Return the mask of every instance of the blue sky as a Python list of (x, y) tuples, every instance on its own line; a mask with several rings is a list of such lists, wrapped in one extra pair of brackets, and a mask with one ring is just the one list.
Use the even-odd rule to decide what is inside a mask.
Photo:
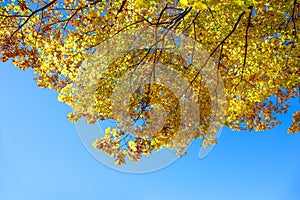
[(194, 142), (190, 148), (187, 155), (170, 166), (154, 173), (142, 174), (129, 174), (116, 171), (104, 166), (92, 157), (83, 146), (79, 138), (74, 125), (65, 118), (70, 109), (68, 106), (58, 102), (56, 92), (46, 89), (39, 89), (33, 80), (34, 76), (31, 71), (21, 71), (7, 63), (0, 63), (0, 161), (0, 200), (63, 200), (68, 199), (77, 200), (88, 199), (157, 200), (169, 199), (176, 200), (188, 199), (195, 200), (300, 200), (300, 134), (288, 135), (286, 131), (291, 119), (291, 112), (300, 108), (298, 99), (293, 101), (291, 111), (288, 115), (280, 116), (283, 124), (269, 131), (255, 133), (243, 132), (234, 132), (225, 128), (218, 144), (209, 156), (202, 160), (198, 159), (199, 142)]

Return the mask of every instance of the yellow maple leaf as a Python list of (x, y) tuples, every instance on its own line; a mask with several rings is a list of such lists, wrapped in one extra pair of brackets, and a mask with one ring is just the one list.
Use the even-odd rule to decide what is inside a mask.
[(197, 1), (195, 1), (192, 6), (199, 10), (203, 10), (207, 8), (207, 5), (201, 2)]
[(180, 3), (185, 6), (188, 6), (189, 3), (188, 0), (180, 0)]
[(128, 144), (129, 149), (131, 149), (133, 151), (137, 151), (136, 144), (135, 142), (131, 141), (129, 141)]

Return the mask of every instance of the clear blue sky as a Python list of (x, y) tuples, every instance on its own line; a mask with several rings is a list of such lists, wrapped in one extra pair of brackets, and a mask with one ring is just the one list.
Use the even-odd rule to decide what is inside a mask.
[[(240, 132), (233, 132), (228, 129), (224, 129), (219, 142), (210, 155), (203, 160), (198, 159), (199, 142), (192, 143), (187, 155), (170, 166), (154, 173), (134, 175), (119, 172), (106, 167), (93, 158), (81, 144), (74, 125), (65, 118), (70, 109), (68, 106), (56, 101), (57, 95), (54, 91), (38, 88), (32, 79), (34, 76), (30, 70), (25, 72), (21, 71), (7, 63), (0, 63), (0, 161), (0, 200), (63, 200), (70, 199), (74, 200), (105, 199), (115, 200), (119, 199), (126, 200), (162, 200), (166, 199), (179, 200), (185, 199), (192, 200), (300, 200), (300, 134), (294, 135), (288, 135), (286, 131), (291, 119), (291, 114), (280, 117), (284, 123), (273, 130), (258, 133)], [(298, 99), (293, 101), (291, 112), (300, 108)]]

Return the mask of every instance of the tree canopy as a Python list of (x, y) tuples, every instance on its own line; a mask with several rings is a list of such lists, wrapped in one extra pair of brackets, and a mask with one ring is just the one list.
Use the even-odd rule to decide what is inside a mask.
[[(189, 58), (164, 49), (158, 48), (157, 44), (146, 48), (129, 51), (110, 63), (106, 63), (107, 57), (101, 59), (108, 65), (100, 72), (92, 71), (88, 73), (96, 75), (84, 80), (91, 82), (84, 82), (79, 77), (87, 71), (98, 69), (88, 67), (85, 62), (96, 50), (101, 52), (101, 45), (110, 40), (114, 41), (112, 48), (117, 52), (122, 42), (113, 38), (127, 31), (144, 28), (153, 28), (161, 30), (170, 30), (179, 35), (183, 35), (191, 39), (208, 52), (207, 57), (215, 66), (221, 78), (225, 101), (224, 125), (234, 130), (268, 130), (281, 123), (275, 118), (277, 114), (287, 113), (291, 98), (300, 98), (300, 53), (299, 41), (300, 33), (300, 4), (295, 0), (279, 1), (241, 0), (225, 1), (207, 0), (203, 1), (189, 0), (115, 0), (111, 1), (93, 0), (70, 0), (58, 1), (16, 0), (6, 1), (0, 0), (0, 59), (4, 62), (11, 60), (13, 64), (22, 70), (32, 68), (37, 77), (35, 79), (39, 87), (53, 89), (59, 93), (58, 100), (70, 106), (75, 110), (67, 116), (73, 123), (85, 116), (88, 123), (94, 123), (98, 120), (117, 119), (122, 121), (119, 126), (105, 129), (105, 137), (97, 139), (92, 145), (115, 158), (117, 164), (124, 164), (126, 157), (135, 162), (147, 155), (164, 147), (174, 150), (182, 156), (190, 142), (201, 137), (203, 146), (215, 144), (217, 139), (213, 135), (216, 130), (210, 128), (214, 123), (212, 104), (213, 100), (203, 76)], [(149, 83), (134, 89), (128, 99), (129, 104), (127, 115), (123, 117), (114, 115), (114, 105), (111, 98), (118, 84), (128, 71), (143, 72), (143, 65), (151, 63), (159, 63), (170, 66), (172, 73), (179, 72), (189, 84), (197, 98), (200, 114), (197, 122), (193, 121), (196, 131), (188, 134), (179, 134), (182, 113), (184, 109), (179, 106), (180, 98), (164, 84)], [(295, 133), (300, 131), (300, 111), (295, 111), (288, 133)], [(162, 110), (166, 113), (162, 121), (155, 117), (153, 113)], [(96, 87), (92, 92), (85, 89), (89, 83)], [(80, 92), (85, 94), (89, 98), (75, 99)], [(150, 131), (149, 127), (156, 130), (154, 134), (149, 135), (141, 133)], [(93, 65), (102, 65), (97, 60)], [(162, 128), (156, 131), (157, 125)], [(149, 125), (153, 118), (155, 122)], [(140, 126), (134, 126), (138, 121)]]

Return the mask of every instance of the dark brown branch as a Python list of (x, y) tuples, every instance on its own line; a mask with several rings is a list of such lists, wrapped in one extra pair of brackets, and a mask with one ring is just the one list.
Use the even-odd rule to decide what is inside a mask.
[(116, 20), (118, 18), (118, 14), (121, 13), (127, 1), (128, 0), (123, 0), (121, 5), (117, 12), (116, 16), (115, 17)]
[[(63, 28), (65, 30), (68, 25), (70, 21), (79, 11), (83, 9), (83, 7), (76, 9), (74, 13), (67, 19), (65, 20), (66, 22)], [(61, 20), (60, 22), (62, 22)]]
[[(242, 18), (245, 13), (245, 11), (243, 11), (239, 16), (238, 20), (237, 21), (234, 25), (233, 29), (231, 31), (217, 46), (211, 53), (208, 58), (205, 62), (201, 68), (204, 68), (208, 62), (209, 60), (212, 56), (217, 50), (220, 46), (224, 46), (223, 45), (228, 38), (233, 34), (236, 29)], [(190, 84), (186, 89), (184, 93), (182, 93), (180, 97), (179, 97), (180, 99), (182, 95), (183, 97), (183, 94), (188, 90), (199, 75), (200, 73), (200, 69), (195, 76), (190, 83)]]
[[(200, 12), (199, 10), (196, 16), (193, 20), (192, 22), (194, 31), (194, 41), (197, 42), (196, 26), (195, 20), (196, 20)], [(193, 61), (195, 49), (195, 46), (193, 46), (192, 55), (192, 63)]]
[(251, 25), (251, 21), (252, 11), (253, 7), (249, 7), (250, 10), (251, 8), (248, 18), (248, 23), (246, 28), (245, 41), (245, 47), (244, 60), (242, 68), (241, 77), (239, 82), (235, 85), (233, 89), (235, 89), (240, 83), (243, 79), (244, 70), (246, 65), (247, 56), (248, 44), (248, 36), (249, 28)]
[(252, 7), (250, 8), (251, 10), (248, 17), (248, 22), (246, 30), (245, 41), (245, 46), (244, 61), (243, 66), (247, 65), (246, 64), (247, 52), (248, 47), (247, 49), (248, 45), (248, 36), (249, 28), (251, 24), (252, 8)]
[(218, 71), (219, 69), (221, 64), (222, 56), (223, 49), (223, 45), (222, 43), (221, 47), (219, 59), (218, 66)]
[(188, 30), (186, 29), (189, 29), (192, 24), (194, 25), (196, 20), (201, 12), (200, 10), (199, 10), (192, 21), (183, 31), (184, 32)]
[(68, 25), (71, 19), (80, 11), (90, 6), (95, 5), (103, 0), (98, 0), (90, 4), (88, 4), (84, 6), (80, 7), (74, 10), (76, 11), (67, 19), (59, 21), (62, 22), (66, 21), (66, 23), (63, 28), (65, 31), (66, 29), (66, 28)]
[(161, 11), (157, 20), (157, 23), (159, 23), (161, 18), (162, 18), (163, 14), (167, 9), (168, 8), (168, 4), (166, 4), (162, 11)]
[(292, 21), (293, 25), (292, 30), (293, 34), (297, 39), (297, 29), (295, 21), (295, 11), (297, 3), (297, 0), (294, 0), (294, 2), (292, 14)]
[(56, 0), (51, 1), (49, 4), (47, 4), (44, 6), (32, 12), (22, 24), (13, 32), (10, 38), (10, 41), (14, 35), (15, 34), (29, 21), (31, 17), (32, 17), (37, 13), (46, 9), (58, 1)]
[(215, 19), (213, 12), (210, 7), (207, 7), (209, 11), (212, 16), (215, 26), (216, 24), (217, 30), (218, 28), (218, 24)]
[(182, 13), (177, 17), (171, 20), (172, 23), (171, 23), (169, 27), (166, 28), (172, 29), (172, 28), (176, 29), (178, 25), (179, 25), (181, 21), (192, 9), (192, 7), (189, 7), (185, 9), (183, 13)]
[(222, 44), (233, 34), (242, 18), (245, 13), (245, 11), (243, 11), (239, 16), (239, 17), (233, 28), (229, 34), (224, 38), (212, 52), (210, 55), (210, 58)]
[[(210, 58), (225, 41), (233, 34), (242, 18), (245, 13), (245, 11), (243, 11), (239, 16), (239, 17), (233, 28), (229, 34), (223, 39), (211, 53), (209, 56), (209, 57), (206, 61), (202, 67), (203, 68), (208, 62)], [(193, 79), (190, 83), (191, 84), (193, 83), (200, 73), (200, 72), (199, 70)]]

